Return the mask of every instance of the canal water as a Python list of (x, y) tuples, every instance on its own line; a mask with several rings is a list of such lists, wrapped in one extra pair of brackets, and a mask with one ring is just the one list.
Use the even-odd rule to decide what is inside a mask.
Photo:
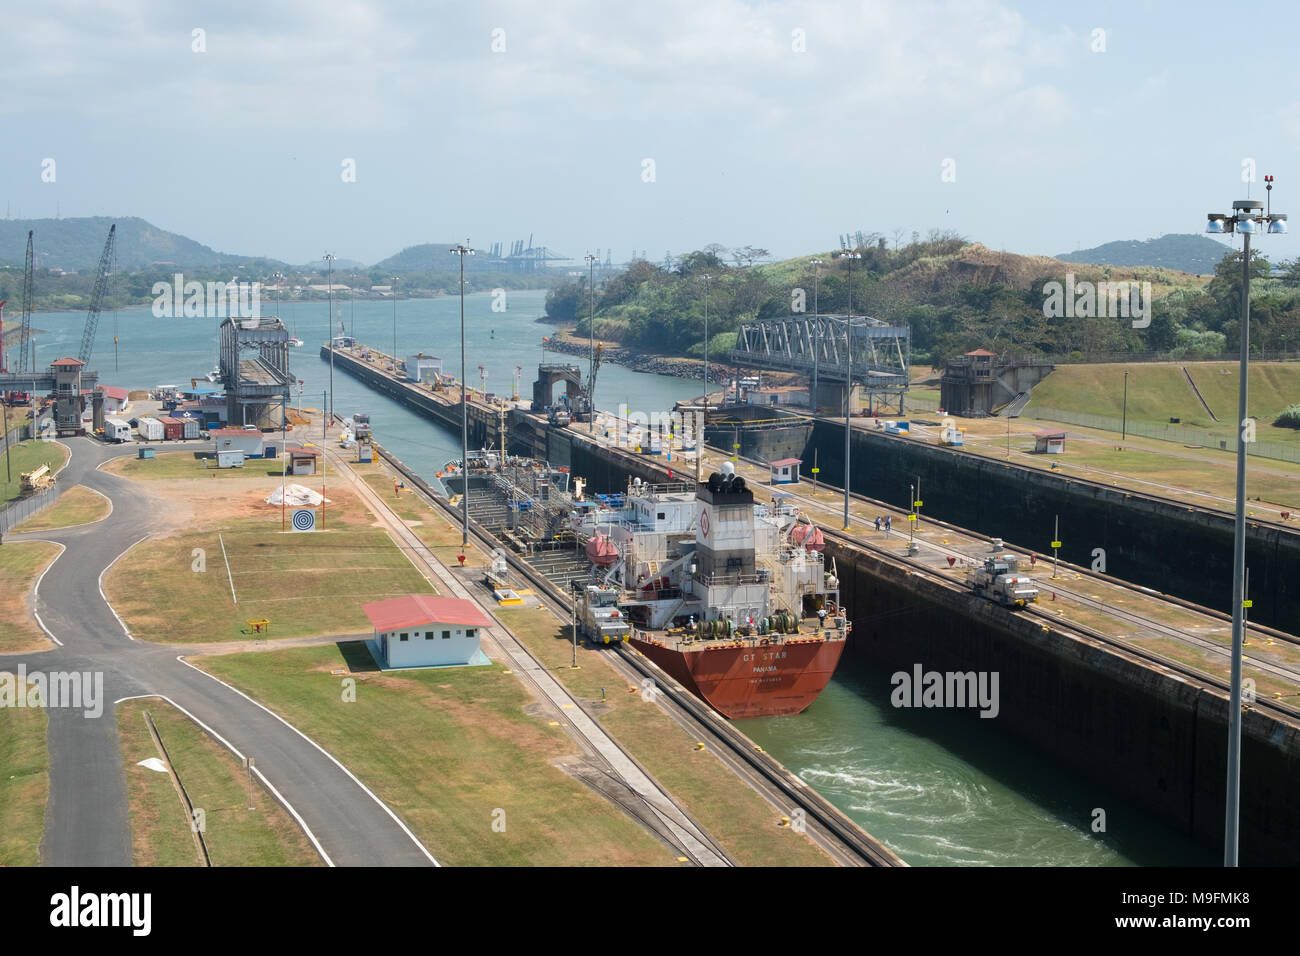
[[(813, 705), (799, 717), (741, 721), (740, 727), (765, 749), (913, 865), (1213, 865), (1217, 857), (1103, 789), (1010, 742), (986, 721), (947, 711), (895, 709), (889, 703), (889, 675), (853, 672), (846, 665)], [(217, 320), (157, 317), (147, 307), (103, 315), (91, 363), (103, 383), (142, 390), (204, 376), (217, 361)], [(543, 313), (544, 291), (509, 292), (505, 312), (493, 311), (489, 293), (466, 296), (467, 378), (477, 387), (482, 364), (488, 391), (510, 395), (515, 366), (521, 366), (520, 395), (528, 396), (550, 327), (535, 321)], [(335, 371), (335, 412), (369, 412), (377, 439), (426, 478), (459, 454), (459, 436), (370, 391), (346, 373)], [(421, 352), (443, 357), (446, 372), (459, 374), (459, 297), (397, 302), (397, 355)], [(634, 372), (605, 364), (598, 377), (597, 405), (646, 412), (669, 409), (675, 401), (700, 394), (700, 382)], [(281, 304), (279, 315), (306, 343), (292, 352), (292, 371), (303, 383), (302, 404), (319, 407), (329, 383), (329, 365), (319, 357), (319, 347), (329, 334), (326, 302)], [(350, 304), (345, 297), (335, 302), (335, 317), (362, 342), (389, 351), (393, 342), (393, 303), (367, 301)], [(34, 314), (32, 324), (46, 332), (37, 339), (37, 367), (77, 352), (86, 315), (79, 312)], [(1105, 833), (1093, 832), (1094, 809), (1105, 810)], [(575, 361), (586, 371), (585, 360), (550, 352), (547, 361)]]

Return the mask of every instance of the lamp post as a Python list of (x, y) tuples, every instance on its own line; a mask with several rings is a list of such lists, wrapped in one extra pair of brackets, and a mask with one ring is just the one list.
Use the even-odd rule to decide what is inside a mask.
[(589, 432), (594, 435), (595, 421), (594, 392), (595, 378), (594, 314), (594, 263), (598, 257), (588, 252), (585, 258), (589, 265), (589, 325), (590, 347), (589, 384), (591, 393), (588, 397), (589, 405)]
[(392, 282), (393, 308), (393, 351), (392, 355), (394, 370), (395, 374), (398, 359), (397, 356), (397, 300), (396, 296), (399, 277), (395, 276), (391, 277)]
[(819, 273), (823, 260), (815, 258), (810, 262), (814, 267), (814, 332), (812, 336), (813, 358), (812, 393), (810, 403), (812, 411), (815, 417), (819, 408), (818, 397), (818, 361), (820, 330), (818, 291), (819, 293)]
[(844, 480), (843, 531), (850, 528), (850, 457), (852, 377), (852, 277), (853, 261), (861, 258), (860, 254), (854, 251), (847, 251), (836, 254), (834, 258), (847, 260), (849, 277), (848, 290), (848, 313), (846, 327), (846, 380), (845, 399)]
[(705, 284), (704, 313), (704, 335), (703, 352), (704, 366), (703, 371), (705, 413), (707, 417), (709, 367), (708, 360), (708, 347), (709, 343), (708, 326), (709, 282), (712, 277), (706, 273), (702, 275)]
[(326, 423), (326, 432), (333, 419), (334, 408), (333, 401), (334, 340), (332, 301), (332, 263), (336, 257), (333, 253), (327, 253), (322, 257), (327, 263), (327, 288), (329, 299), (329, 321), (328, 325), (330, 362), (329, 385), (328, 415)]
[(461, 244), (451, 249), (449, 253), (459, 255), (460, 275), (460, 358), (461, 370), (460, 379), (462, 426), (462, 450), (461, 469), (463, 485), (462, 492), (462, 553), (468, 546), (468, 502), (469, 478), (467, 470), (468, 454), (468, 422), (466, 380), (465, 329), (464, 306), (464, 259), (466, 255), (473, 255), (475, 251), (467, 246), (468, 238), (465, 244)]
[[(1238, 863), (1240, 776), (1241, 766), (1241, 685), (1245, 600), (1245, 548), (1246, 444), (1244, 433), (1247, 427), (1250, 294), (1250, 238), (1264, 225), (1270, 234), (1286, 233), (1287, 215), (1273, 213), (1257, 200), (1234, 200), (1232, 215), (1213, 213), (1207, 215), (1207, 234), (1239, 234), (1244, 236), (1241, 305), (1239, 397), (1237, 423), (1236, 492), (1234, 534), (1232, 629), (1228, 755), (1226, 795), (1224, 866), (1235, 867)], [(1265, 176), (1266, 188), (1270, 201), (1273, 176)]]

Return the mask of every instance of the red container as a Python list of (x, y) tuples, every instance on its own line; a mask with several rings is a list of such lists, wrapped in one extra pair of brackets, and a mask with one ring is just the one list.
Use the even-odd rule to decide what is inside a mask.
[(184, 437), (184, 421), (169, 417), (160, 418), (164, 428), (164, 440), (182, 440)]

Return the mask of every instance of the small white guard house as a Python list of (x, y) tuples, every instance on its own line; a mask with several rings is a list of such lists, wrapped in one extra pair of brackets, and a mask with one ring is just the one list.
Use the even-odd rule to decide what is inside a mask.
[(362, 608), (374, 627), (374, 640), (369, 644), (380, 667), (395, 668), (467, 665), (489, 663), (479, 648), (481, 631), (492, 624), (476, 604), (469, 600), (420, 594), (403, 596), (366, 604)]
[(784, 484), (799, 483), (799, 467), (802, 460), (795, 458), (788, 458), (770, 462), (771, 474), (771, 484)]

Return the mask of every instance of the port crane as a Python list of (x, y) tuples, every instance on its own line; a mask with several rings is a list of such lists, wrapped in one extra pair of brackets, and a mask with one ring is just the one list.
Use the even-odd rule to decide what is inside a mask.
[(79, 351), (77, 357), (83, 364), (88, 363), (91, 355), (104, 298), (106, 294), (109, 276), (112, 270), (114, 253), (116, 224), (112, 224), (98, 266), (95, 284)]

